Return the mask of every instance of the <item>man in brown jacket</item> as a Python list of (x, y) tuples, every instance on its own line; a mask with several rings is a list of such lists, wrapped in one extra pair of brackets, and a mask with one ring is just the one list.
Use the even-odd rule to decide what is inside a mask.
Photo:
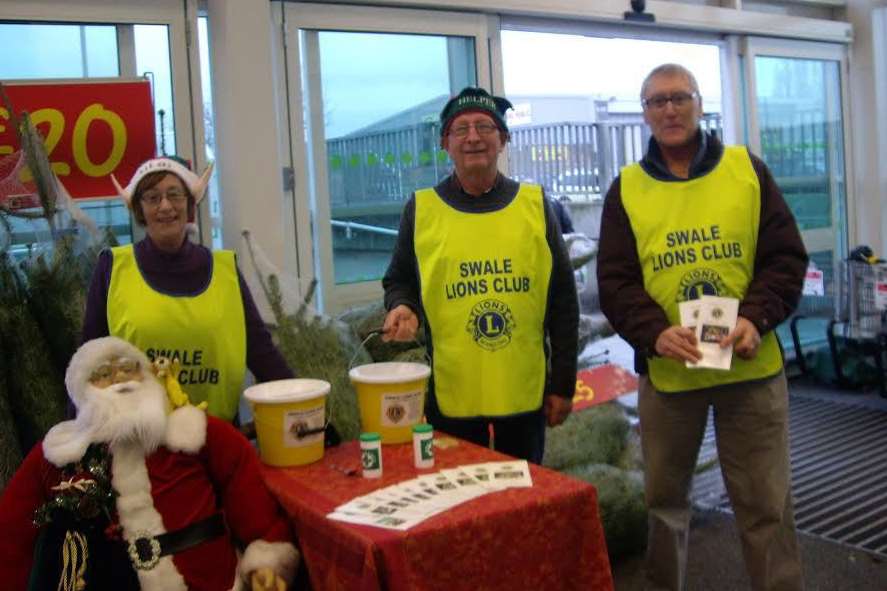
[[(754, 589), (801, 589), (803, 585), (792, 510), (788, 448), (788, 398), (781, 351), (772, 329), (792, 313), (799, 299), (808, 259), (796, 223), (765, 164), (742, 147), (728, 146), (699, 129), (702, 102), (694, 76), (680, 65), (666, 64), (655, 69), (645, 78), (641, 93), (644, 117), (653, 134), (643, 161), (625, 168), (610, 188), (604, 205), (597, 270), (602, 309), (618, 333), (634, 347), (636, 368), (640, 374), (639, 407), (649, 531), (646, 572), (649, 588), (679, 590), (685, 587), (686, 552), (690, 515), (689, 490), (709, 411), (713, 409), (719, 459), (740, 532), (746, 566)], [(689, 368), (701, 358), (693, 327), (681, 326), (679, 304), (704, 295), (735, 298), (739, 301), (736, 327), (720, 341), (722, 347), (734, 346), (730, 370)]]

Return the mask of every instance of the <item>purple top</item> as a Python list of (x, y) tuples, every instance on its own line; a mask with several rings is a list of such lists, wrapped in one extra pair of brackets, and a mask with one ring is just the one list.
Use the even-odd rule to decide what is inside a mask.
[[(189, 296), (198, 294), (206, 288), (211, 278), (212, 256), (209, 249), (186, 240), (176, 253), (168, 253), (161, 250), (147, 237), (134, 245), (135, 259), (142, 274), (149, 286), (161, 293), (176, 296)], [(243, 277), (237, 269), (244, 311), (246, 330), (246, 365), (259, 382), (292, 378), (293, 372), (273, 343), (270, 334), (260, 316)], [(107, 315), (107, 301), (114, 255), (109, 249), (100, 253), (88, 292), (82, 335), (82, 342), (109, 335)]]

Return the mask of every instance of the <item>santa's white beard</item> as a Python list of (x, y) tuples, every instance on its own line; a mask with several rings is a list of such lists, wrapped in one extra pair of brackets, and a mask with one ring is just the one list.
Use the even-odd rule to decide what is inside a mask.
[(166, 406), (166, 394), (162, 384), (147, 376), (142, 382), (133, 381), (113, 385), (103, 389), (86, 384), (82, 397), (83, 403), (78, 410), (78, 415), (76, 421), (78, 429), (91, 434), (89, 438), (91, 442), (106, 442), (112, 444), (126, 441), (139, 443), (147, 452), (153, 451), (163, 442), (167, 423)]

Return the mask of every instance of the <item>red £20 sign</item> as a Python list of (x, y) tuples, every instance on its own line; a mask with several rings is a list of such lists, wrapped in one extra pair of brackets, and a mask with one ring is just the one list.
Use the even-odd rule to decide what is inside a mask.
[[(116, 82), (58, 81), (15, 83), (5, 83), (4, 88), (16, 112), (27, 111), (42, 136), (52, 169), (74, 198), (97, 198), (117, 195), (108, 176), (113, 173), (123, 185), (130, 179), (138, 166), (156, 153), (154, 116), (149, 82), (145, 80)], [(0, 106), (0, 158), (19, 149), (19, 141), (11, 123), (11, 115), (4, 106)]]

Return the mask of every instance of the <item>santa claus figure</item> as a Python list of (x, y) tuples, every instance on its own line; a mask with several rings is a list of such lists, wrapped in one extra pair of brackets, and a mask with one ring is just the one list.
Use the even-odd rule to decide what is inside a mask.
[(86, 342), (72, 358), (66, 376), (66, 387), (77, 409), (77, 419), (55, 425), (27, 457), (0, 498), (0, 587), (11, 590), (40, 589), (80, 591), (96, 589), (163, 591), (183, 590), (284, 589), (293, 579), (299, 558), (286, 517), (261, 480), (256, 452), (236, 429), (189, 404), (171, 411), (164, 388), (151, 373), (148, 359), (137, 348), (113, 336)]

